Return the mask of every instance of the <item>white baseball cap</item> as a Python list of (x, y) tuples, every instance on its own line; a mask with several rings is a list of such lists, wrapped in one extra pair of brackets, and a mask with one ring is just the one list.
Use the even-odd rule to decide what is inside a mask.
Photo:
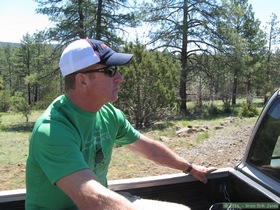
[(64, 77), (75, 72), (83, 69), (94, 64), (99, 63), (109, 66), (119, 66), (127, 64), (131, 60), (133, 56), (132, 54), (118, 53), (113, 50), (101, 41), (92, 39), (81, 39), (73, 42), (66, 47), (63, 52), (60, 58), (59, 65), (61, 72)]

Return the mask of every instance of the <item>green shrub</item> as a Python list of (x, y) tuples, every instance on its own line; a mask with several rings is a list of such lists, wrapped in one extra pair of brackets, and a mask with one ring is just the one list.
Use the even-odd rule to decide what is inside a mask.
[(0, 131), (5, 131), (6, 129), (5, 125), (4, 125), (0, 123)]
[(257, 107), (254, 104), (250, 103), (244, 103), (246, 102), (242, 103), (242, 104), (241, 108), (239, 112), (239, 116), (244, 117), (253, 117), (257, 115), (258, 115)]
[(9, 110), (10, 106), (9, 101), (9, 95), (8, 91), (2, 90), (0, 90), (0, 110), (1, 112), (5, 112)]
[(221, 111), (220, 111), (218, 107), (214, 105), (210, 105), (210, 107), (208, 109), (208, 113), (212, 116), (214, 116), (220, 114)]
[(26, 122), (28, 122), (28, 117), (31, 113), (31, 107), (26, 100), (23, 93), (19, 91), (16, 91), (14, 95), (10, 97), (11, 104), (14, 111), (21, 112), (26, 119)]

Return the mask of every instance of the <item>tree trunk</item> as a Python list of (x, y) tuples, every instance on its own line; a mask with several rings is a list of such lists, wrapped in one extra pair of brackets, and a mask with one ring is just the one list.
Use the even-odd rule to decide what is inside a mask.
[(180, 109), (182, 112), (186, 112), (187, 110), (187, 104), (186, 106), (187, 100), (186, 86), (187, 70), (187, 52), (188, 34), (188, 0), (184, 0), (184, 8), (183, 27), (183, 39), (182, 43), (181, 62), (181, 68), (182, 66), (180, 77), (180, 90), (179, 90), (181, 101)]
[(251, 86), (251, 77), (250, 73), (247, 77), (246, 93), (246, 97), (247, 103), (248, 104), (252, 103), (252, 98), (251, 100), (252, 96), (251, 93), (252, 95)]
[(34, 95), (34, 103), (36, 103), (38, 99), (38, 85), (35, 85), (34, 88), (35, 88)]
[(187, 108), (186, 104), (187, 100), (186, 87), (186, 72), (185, 67), (182, 67), (181, 71), (180, 80), (180, 90), (179, 90), (181, 101), (180, 110), (184, 112)]
[(31, 88), (30, 84), (27, 85), (28, 91), (28, 105), (31, 105), (32, 101), (31, 100)]
[(79, 16), (79, 22), (78, 20), (79, 28), (79, 37), (82, 38), (86, 38), (85, 30), (84, 21), (85, 21), (83, 5), (84, 0), (79, 0), (79, 6), (78, 4), (79, 12), (78, 10)]
[(203, 104), (202, 101), (203, 101), (202, 98), (202, 80), (200, 76), (199, 84), (198, 93), (197, 92), (198, 96), (198, 100), (197, 98), (198, 102), (199, 109), (200, 108), (201, 108)]
[[(27, 54), (27, 61), (26, 59), (27, 66), (26, 64), (27, 70), (27, 76), (30, 76), (31, 69), (30, 71), (31, 65), (31, 54), (30, 49), (28, 49)], [(27, 85), (28, 97), (28, 103), (30, 106), (31, 102), (31, 84), (30, 86), (29, 81)]]
[(235, 76), (233, 82), (232, 97), (232, 105), (236, 105), (236, 99), (237, 91), (237, 87), (238, 81), (237, 76)]
[(100, 40), (101, 38), (102, 27), (101, 29), (102, 22), (102, 5), (103, 1), (102, 3), (103, 0), (98, 0), (97, 16), (96, 32), (96, 39)]

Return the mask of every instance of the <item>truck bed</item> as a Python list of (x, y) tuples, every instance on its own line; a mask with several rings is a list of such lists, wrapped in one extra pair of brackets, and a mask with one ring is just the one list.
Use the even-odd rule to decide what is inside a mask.
[[(272, 193), (262, 186), (256, 183), (237, 170), (230, 168), (224, 168), (207, 175), (208, 183), (204, 184), (187, 175), (183, 174), (166, 175), (150, 177), (129, 179), (110, 181), (109, 184), (109, 188), (117, 192), (124, 191), (132, 193), (130, 194), (141, 196), (142, 198), (155, 199), (185, 204), (189, 206), (193, 210), (202, 210), (209, 209), (214, 203), (235, 202), (280, 202), (279, 197)], [(24, 209), (24, 204), (25, 190), (16, 190), (14, 191), (2, 191), (0, 195), (0, 209), (8, 210), (9, 209)]]
[(209, 209), (214, 203), (235, 202), (280, 202), (279, 197), (272, 193), (268, 190), (250, 179), (243, 174), (232, 168), (223, 168), (225, 169), (220, 169), (208, 175), (208, 183), (204, 184), (194, 179), (190, 176), (187, 176), (183, 174), (169, 175), (139, 179), (129, 180), (123, 180), (123, 184), (116, 181), (110, 188), (116, 191), (128, 191), (132, 194), (138, 195), (143, 198), (154, 199), (179, 203), (189, 206), (193, 210), (202, 210)]

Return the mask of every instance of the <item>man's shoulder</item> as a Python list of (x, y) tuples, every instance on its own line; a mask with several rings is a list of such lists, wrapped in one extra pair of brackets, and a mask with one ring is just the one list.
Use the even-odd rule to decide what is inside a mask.
[(104, 105), (103, 106), (100, 111), (102, 113), (103, 117), (106, 116), (110, 118), (111, 119), (116, 119), (114, 120), (122, 122), (126, 119), (124, 114), (121, 110), (116, 107), (111, 103), (107, 103)]
[(105, 103), (101, 109), (101, 111), (110, 111), (120, 113), (122, 112), (111, 103), (106, 103), (106, 105)]

